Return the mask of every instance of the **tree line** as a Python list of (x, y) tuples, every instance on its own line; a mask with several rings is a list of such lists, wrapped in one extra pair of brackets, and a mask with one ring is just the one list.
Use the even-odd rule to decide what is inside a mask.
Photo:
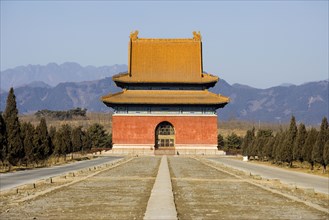
[(282, 129), (275, 134), (271, 129), (260, 129), (256, 132), (255, 128), (249, 129), (243, 139), (233, 133), (228, 136), (226, 141), (221, 135), (218, 135), (218, 146), (229, 151), (234, 152), (242, 153), (242, 155), (261, 160), (271, 161), (278, 164), (287, 163), (291, 167), (294, 161), (307, 162), (310, 164), (310, 168), (313, 170), (315, 164), (320, 164), (323, 168), (324, 173), (329, 162), (329, 132), (328, 121), (325, 116), (322, 120), (321, 125), (319, 130), (314, 128), (306, 129), (306, 126), (302, 122), (297, 126), (295, 117), (293, 115), (290, 121), (289, 129), (284, 130)]
[(82, 109), (78, 107), (78, 108), (67, 110), (69, 111), (54, 111), (46, 109), (37, 111), (34, 115), (38, 118), (50, 118), (54, 119), (63, 120), (71, 119), (75, 117), (81, 117), (85, 118), (86, 116), (87, 109)]
[(5, 111), (0, 114), (0, 161), (4, 164), (11, 166), (37, 164), (41, 163), (46, 160), (51, 156), (61, 157), (74, 152), (87, 152), (94, 148), (111, 148), (112, 144), (112, 135), (107, 133), (103, 126), (97, 123), (91, 125), (88, 129), (84, 129), (80, 126), (76, 127), (72, 127), (66, 123), (57, 129), (52, 126), (48, 129), (45, 118), (41, 117), (39, 124), (35, 126), (28, 122), (21, 123), (18, 117), (18, 110), (16, 104), (16, 99), (13, 88), (11, 88), (8, 95), (6, 105)]

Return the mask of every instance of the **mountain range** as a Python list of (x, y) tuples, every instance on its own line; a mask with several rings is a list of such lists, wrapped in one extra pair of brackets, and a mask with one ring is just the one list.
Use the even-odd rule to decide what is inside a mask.
[(50, 63), (46, 65), (37, 65), (19, 66), (15, 68), (5, 70), (1, 72), (1, 90), (7, 90), (11, 87), (16, 88), (20, 86), (26, 85), (32, 82), (39, 81), (43, 82), (51, 86), (55, 86), (63, 82), (76, 82), (96, 80), (104, 78), (110, 76), (119, 72), (127, 71), (127, 65), (102, 66), (102, 67), (89, 66), (83, 67), (77, 63), (73, 62), (66, 62), (60, 65), (54, 63)]
[[(83, 67), (76, 63), (66, 63), (59, 65), (53, 63), (45, 66), (35, 65), (23, 66), (1, 72), (0, 112), (4, 110), (9, 87), (14, 85), (17, 104), (20, 113), (31, 113), (42, 109), (57, 110), (66, 110), (78, 107), (85, 108), (89, 111), (102, 112), (108, 112), (111, 110), (100, 101), (100, 97), (105, 94), (117, 92), (121, 90), (113, 82), (111, 76), (120, 72), (126, 71), (127, 65), (120, 65), (97, 67), (89, 66)], [(328, 80), (307, 83), (300, 85), (292, 85), (290, 84), (277, 86), (265, 89), (257, 89), (246, 85), (236, 84), (230, 85), (224, 80), (220, 80), (210, 91), (230, 97), (231, 101), (225, 108), (217, 110), (220, 120), (227, 120), (231, 119), (279, 123), (284, 123), (289, 121), (293, 114), (298, 121), (308, 124), (319, 124), (324, 116), (328, 117)]]

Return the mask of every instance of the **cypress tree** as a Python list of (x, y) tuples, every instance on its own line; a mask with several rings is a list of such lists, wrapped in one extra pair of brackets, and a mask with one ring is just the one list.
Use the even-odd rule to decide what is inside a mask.
[(65, 145), (63, 151), (65, 151), (65, 154), (68, 154), (72, 152), (73, 151), (72, 148), (72, 140), (71, 142), (72, 129), (70, 125), (66, 124), (62, 126), (61, 130), (62, 136), (63, 141), (64, 139), (64, 143)]
[(224, 137), (220, 134), (218, 134), (217, 139), (217, 143), (218, 145), (217, 146), (218, 150), (223, 149), (225, 144), (224, 139)]
[(25, 156), (24, 160), (26, 163), (26, 165), (36, 162), (35, 152), (36, 150), (33, 142), (33, 138), (35, 130), (34, 126), (29, 122), (25, 123), (22, 123), (21, 128), (21, 132), (24, 145)]
[(92, 141), (90, 136), (88, 132), (83, 132), (83, 138), (82, 136), (83, 146), (82, 151), (86, 150), (90, 150), (92, 147)]
[(311, 170), (313, 170), (314, 166), (314, 161), (312, 155), (313, 148), (314, 144), (316, 141), (317, 140), (318, 132), (315, 128), (311, 128), (311, 129), (312, 130), (308, 131), (306, 140), (302, 150), (302, 154), (304, 161), (307, 161), (310, 165)]
[(36, 127), (34, 137), (34, 145), (36, 146), (37, 152), (36, 152), (38, 160), (43, 160), (47, 158), (51, 155), (51, 140), (48, 133), (46, 121), (44, 118), (41, 118), (39, 125)]
[(64, 142), (62, 138), (60, 128), (55, 134), (53, 141), (54, 146), (54, 150), (53, 153), (55, 156), (59, 156), (64, 155), (65, 152), (62, 152), (62, 149), (64, 149)]
[(268, 145), (270, 138), (273, 137), (272, 134), (272, 130), (268, 129), (262, 129), (257, 132), (258, 146), (258, 156), (263, 160), (264, 158), (268, 159), (268, 157), (270, 157), (272, 150), (272, 146)]
[(89, 137), (90, 138), (92, 143), (91, 146), (94, 148), (109, 148), (111, 147), (111, 143), (109, 141), (109, 136), (103, 126), (97, 123), (94, 124), (88, 128), (87, 132)]
[(234, 132), (232, 133), (231, 134), (227, 136), (227, 146), (228, 150), (232, 150), (234, 152), (232, 153), (237, 153), (239, 148), (241, 148), (242, 139), (237, 135)]
[(329, 164), (329, 140), (327, 140), (324, 146), (323, 159), (325, 166), (328, 166)]
[(251, 142), (248, 149), (249, 156), (253, 156), (254, 157), (258, 155), (258, 140), (256, 136), (255, 136), (253, 140)]
[(16, 104), (16, 99), (13, 88), (11, 88), (8, 95), (4, 115), (4, 120), (6, 125), (7, 141), (7, 158), (10, 164), (15, 165), (17, 165), (24, 157), (24, 149), (23, 142), (21, 136), (20, 125), (18, 117), (18, 110)]
[(275, 147), (274, 149), (275, 161), (280, 163), (283, 162), (284, 162), (283, 152), (284, 150), (284, 144), (285, 138), (287, 135), (287, 131), (280, 131), (276, 136)]
[(307, 136), (307, 132), (304, 124), (302, 122), (298, 127), (298, 132), (296, 138), (296, 142), (294, 143), (293, 150), (293, 159), (298, 161), (303, 162), (303, 160), (302, 149), (305, 143)]
[(325, 172), (326, 166), (323, 159), (324, 146), (327, 140), (329, 140), (328, 133), (328, 122), (326, 117), (324, 117), (321, 124), (320, 131), (317, 137), (315, 144), (313, 148), (312, 155), (313, 161), (322, 165), (323, 167), (323, 172)]
[(267, 139), (266, 147), (264, 151), (264, 155), (269, 159), (273, 159), (273, 151), (275, 143), (275, 139), (276, 140), (274, 136), (272, 136), (268, 138)]
[(107, 145), (110, 149), (111, 148), (113, 147), (112, 142), (112, 133), (110, 133), (107, 137)]
[(82, 127), (80, 126), (77, 127), (72, 130), (72, 146), (73, 152), (77, 152), (81, 150), (82, 148), (83, 142), (82, 137), (83, 139), (83, 134)]
[(289, 163), (289, 166), (292, 167), (293, 157), (293, 148), (294, 144), (297, 134), (297, 128), (295, 118), (294, 116), (291, 117), (289, 129), (282, 146), (281, 147), (281, 151), (282, 161), (285, 162)]
[(6, 125), (4, 120), (2, 116), (2, 114), (0, 111), (0, 160), (3, 164), (5, 162), (7, 155), (7, 140)]
[(70, 126), (66, 124), (63, 124), (60, 129), (56, 132), (55, 137), (55, 142), (54, 140), (55, 145), (54, 150), (54, 154), (58, 156), (63, 155), (66, 159), (66, 154), (71, 153), (72, 151), (71, 131), (72, 130)]
[(278, 149), (277, 151), (279, 140), (279, 136), (280, 136), (282, 131), (279, 131), (274, 137), (272, 151), (272, 158), (276, 163), (277, 159), (277, 153)]
[(52, 126), (51, 126), (49, 130), (50, 143), (52, 155), (54, 152), (55, 143), (56, 127)]
[(246, 134), (241, 145), (242, 153), (245, 156), (250, 156), (250, 150), (253, 139), (254, 141), (255, 135), (255, 130), (254, 128), (250, 130), (247, 130)]

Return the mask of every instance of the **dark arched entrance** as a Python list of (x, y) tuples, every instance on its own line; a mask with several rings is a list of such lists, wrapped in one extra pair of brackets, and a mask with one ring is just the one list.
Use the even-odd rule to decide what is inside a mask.
[(174, 128), (172, 124), (166, 121), (164, 121), (157, 125), (156, 129), (155, 130), (155, 146), (157, 149), (163, 147), (174, 147), (175, 145), (175, 132)]

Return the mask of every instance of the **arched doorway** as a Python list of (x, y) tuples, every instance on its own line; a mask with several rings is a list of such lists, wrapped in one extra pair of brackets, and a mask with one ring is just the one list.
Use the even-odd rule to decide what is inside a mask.
[(161, 122), (156, 128), (155, 133), (155, 148), (157, 149), (163, 147), (174, 147), (175, 145), (175, 132), (174, 128), (172, 124), (166, 121), (163, 121), (165, 122)]

